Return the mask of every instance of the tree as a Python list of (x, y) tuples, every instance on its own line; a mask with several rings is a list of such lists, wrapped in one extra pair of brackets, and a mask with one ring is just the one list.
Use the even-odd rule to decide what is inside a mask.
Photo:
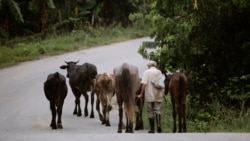
[[(209, 105), (213, 104), (215, 101), (227, 107), (233, 107), (237, 108), (242, 100), (241, 98), (235, 98), (237, 94), (239, 95), (243, 95), (245, 103), (249, 103), (250, 97), (248, 93), (250, 91), (248, 86), (249, 82), (250, 64), (250, 38), (248, 38), (250, 34), (249, 26), (250, 18), (250, 4), (245, 0), (235, 1), (237, 0), (216, 0), (212, 1), (198, 0), (175, 0), (177, 1), (169, 0), (151, 0), (149, 3), (152, 9), (149, 14), (146, 15), (151, 22), (153, 30), (151, 36), (155, 38), (155, 42), (160, 48), (152, 55), (152, 59), (156, 60), (159, 64), (163, 72), (169, 69), (175, 70), (178, 69), (185, 70), (189, 75), (190, 106), (198, 112), (201, 109), (206, 109), (203, 111), (210, 111), (210, 114), (213, 114)], [(232, 80), (236, 80), (241, 83), (233, 83), (235, 87), (230, 87)], [(249, 108), (250, 104), (245, 104), (245, 108)], [(143, 49), (141, 49), (141, 54), (143, 54)], [(240, 78), (245, 78), (244, 81)]]
[(18, 3), (13, 0), (0, 0), (0, 35), (1, 38), (4, 39), (8, 37), (8, 33), (9, 35), (10, 36), (14, 36), (12, 35), (16, 34), (15, 30), (19, 24), (24, 22), (23, 16), (22, 14), (19, 6)]
[(48, 8), (55, 9), (55, 6), (53, 0), (31, 0), (29, 3), (29, 10), (35, 12), (36, 14), (39, 18), (39, 23), (41, 32), (44, 33), (44, 37), (45, 37), (48, 29), (48, 23), (49, 17), (48, 12)]
[(17, 36), (25, 36), (36, 35), (45, 37), (47, 33), (55, 32), (60, 33), (72, 31), (74, 29), (86, 29), (86, 27), (90, 28), (90, 29), (96, 25), (103, 26), (107, 26), (120, 24), (124, 26), (130, 25), (129, 14), (135, 12), (139, 11), (141, 7), (140, 5), (145, 0), (135, 0), (137, 1), (129, 0), (121, 1), (93, 0), (70, 0), (72, 1), (64, 0), (60, 1), (50, 0), (0, 0), (0, 35), (3, 39), (8, 37), (13, 38)]

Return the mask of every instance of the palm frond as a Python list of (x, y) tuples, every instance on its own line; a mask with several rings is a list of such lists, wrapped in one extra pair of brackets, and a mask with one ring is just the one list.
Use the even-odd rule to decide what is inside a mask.
[(55, 9), (56, 8), (53, 0), (46, 0), (47, 6), (52, 9)]
[(24, 22), (23, 15), (22, 14), (19, 6), (18, 3), (13, 0), (9, 0), (7, 4), (10, 10), (11, 14), (15, 19), (17, 22), (23, 23)]

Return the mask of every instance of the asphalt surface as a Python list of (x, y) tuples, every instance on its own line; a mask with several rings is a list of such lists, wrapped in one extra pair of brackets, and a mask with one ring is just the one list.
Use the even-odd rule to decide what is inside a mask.
[[(18, 65), (0, 70), (0, 141), (42, 141), (59, 140), (57, 141), (86, 140), (118, 141), (139, 140), (169, 140), (177, 141), (182, 140), (191, 141), (195, 140), (210, 141), (216, 140), (221, 141), (250, 141), (250, 133), (196, 133), (174, 134), (170, 133), (154, 134), (148, 134), (146, 129), (141, 131), (137, 131), (133, 134), (117, 133), (118, 119), (118, 112), (115, 103), (115, 99), (113, 99), (114, 109), (111, 111), (110, 116), (111, 127), (106, 127), (102, 125), (98, 118), (96, 110), (94, 119), (87, 117), (77, 117), (73, 115), (74, 103), (74, 97), (68, 84), (68, 94), (65, 100), (62, 117), (63, 129), (59, 130), (52, 130), (49, 126), (51, 119), (51, 113), (49, 107), (49, 103), (45, 97), (43, 90), (43, 83), (46, 79), (48, 74), (53, 73), (57, 71), (65, 75), (66, 71), (59, 68), (61, 65), (65, 64), (64, 61), (75, 61), (80, 60), (79, 64), (87, 62), (97, 65), (98, 73), (108, 72), (106, 73), (112, 73), (113, 68), (118, 65), (125, 62), (133, 64), (137, 66), (141, 76), (146, 67), (147, 60), (144, 60), (137, 52), (138, 49), (142, 42), (152, 40), (148, 38), (142, 38), (133, 40), (87, 49), (56, 56), (44, 58), (39, 60), (22, 63)], [(82, 96), (81, 101), (82, 110), (85, 102)], [(90, 106), (88, 108), (90, 111)]]

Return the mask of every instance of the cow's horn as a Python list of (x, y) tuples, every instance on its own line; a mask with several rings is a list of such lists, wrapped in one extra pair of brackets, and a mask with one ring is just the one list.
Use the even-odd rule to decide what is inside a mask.
[(80, 61), (79, 60), (74, 63), (76, 64)]

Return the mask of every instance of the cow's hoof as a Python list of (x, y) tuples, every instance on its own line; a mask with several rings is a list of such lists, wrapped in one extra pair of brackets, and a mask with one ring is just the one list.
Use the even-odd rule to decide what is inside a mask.
[(111, 126), (109, 122), (106, 122), (106, 126)]
[(73, 115), (77, 115), (78, 114), (76, 108), (73, 113)]
[(106, 124), (105, 120), (102, 120), (102, 125)]
[(88, 115), (88, 113), (84, 113), (84, 116), (87, 117)]
[(52, 122), (50, 125), (51, 129), (57, 129), (57, 128), (56, 124), (52, 124)]
[(134, 133), (133, 130), (126, 130), (126, 133)]
[(136, 126), (134, 130), (139, 130), (139, 127)]
[(141, 125), (142, 126), (138, 125), (140, 126), (136, 126), (134, 130), (143, 130), (145, 128)]
[(58, 129), (63, 129), (62, 123), (58, 123), (57, 126)]
[(112, 110), (112, 106), (110, 106), (112, 105), (108, 106), (108, 111), (111, 111)]
[(78, 117), (82, 116), (82, 113), (78, 113), (77, 115)]
[(105, 120), (104, 119), (102, 115), (99, 115), (100, 122), (101, 121)]
[(122, 130), (118, 130), (117, 133), (122, 133)]
[(55, 126), (51, 126), (51, 130), (52, 129), (54, 130), (58, 128)]
[(90, 118), (94, 118), (94, 113), (91, 113)]

